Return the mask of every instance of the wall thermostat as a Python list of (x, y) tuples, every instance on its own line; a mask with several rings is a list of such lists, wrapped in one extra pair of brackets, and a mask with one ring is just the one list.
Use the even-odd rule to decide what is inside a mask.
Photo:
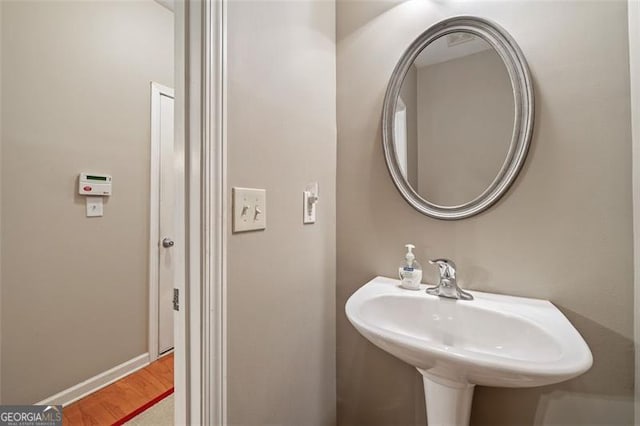
[(79, 195), (100, 196), (110, 196), (112, 193), (112, 178), (110, 175), (90, 173), (81, 173), (79, 177)]

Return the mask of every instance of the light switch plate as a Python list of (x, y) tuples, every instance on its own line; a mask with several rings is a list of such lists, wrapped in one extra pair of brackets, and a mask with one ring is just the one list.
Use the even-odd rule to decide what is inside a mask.
[(233, 232), (245, 232), (266, 229), (266, 189), (260, 189), (233, 187)]
[(316, 222), (316, 205), (318, 201), (319, 197), (319, 188), (317, 182), (314, 182), (307, 185), (303, 193), (303, 224), (312, 224)]

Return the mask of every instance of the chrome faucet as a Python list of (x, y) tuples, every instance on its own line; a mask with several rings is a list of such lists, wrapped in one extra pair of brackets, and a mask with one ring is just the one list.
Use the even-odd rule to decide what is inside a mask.
[(466, 300), (473, 300), (473, 296), (469, 293), (459, 288), (457, 284), (456, 275), (456, 266), (453, 261), (446, 259), (435, 259), (428, 262), (439, 267), (440, 277), (438, 285), (434, 287), (427, 288), (426, 292), (429, 294), (448, 298)]

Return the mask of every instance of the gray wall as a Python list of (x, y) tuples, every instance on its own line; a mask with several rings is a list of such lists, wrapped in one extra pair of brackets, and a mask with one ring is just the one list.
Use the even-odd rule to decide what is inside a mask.
[[(587, 374), (563, 384), (531, 389), (476, 388), (472, 412), (472, 424), (631, 424), (633, 420), (633, 329), (631, 159), (628, 53), (626, 2), (526, 1), (512, 3), (409, 1), (359, 2), (337, 1), (338, 208), (337, 241), (337, 354), (338, 416), (340, 425), (425, 425), (423, 390), (418, 372), (370, 344), (353, 329), (344, 316), (344, 302), (360, 286), (376, 275), (394, 276), (406, 242), (415, 242), (420, 262), (439, 255), (457, 260), (463, 286), (473, 289), (548, 299), (564, 312), (588, 342), (594, 356), (594, 366)], [(381, 146), (381, 112), (384, 92), (392, 70), (401, 53), (418, 34), (440, 19), (457, 14), (474, 14), (494, 19), (514, 36), (527, 58), (533, 74), (537, 100), (535, 136), (525, 168), (513, 188), (502, 201), (481, 216), (454, 222), (437, 221), (419, 214), (405, 203), (388, 177)], [(435, 270), (427, 270), (425, 280), (435, 282)]]
[[(173, 13), (151, 0), (119, 2), (96, 2), (2, 1), (2, 164), (2, 298), (2, 402), (28, 404), (41, 400), (147, 351), (148, 295), (148, 203), (150, 124), (150, 80), (173, 86)], [(76, 175), (82, 171), (110, 173), (114, 180), (113, 196), (106, 201), (104, 218), (86, 218), (84, 198), (77, 195)]]
[[(335, 113), (335, 4), (327, 1), (229, 2), (228, 15), (228, 163), (229, 185), (263, 188), (267, 190), (267, 227), (265, 231), (228, 235), (228, 416), (230, 424), (329, 425), (335, 423), (335, 225), (336, 132)], [(313, 225), (302, 225), (302, 193), (306, 184), (319, 181), (320, 193), (317, 222)]]
[(491, 49), (463, 57), (419, 68), (417, 74), (417, 148), (418, 179), (417, 192), (424, 198), (439, 205), (452, 206), (466, 203), (479, 196), (492, 183), (503, 164), (507, 155), (512, 136), (514, 119), (514, 104), (512, 88), (508, 72), (497, 52)]

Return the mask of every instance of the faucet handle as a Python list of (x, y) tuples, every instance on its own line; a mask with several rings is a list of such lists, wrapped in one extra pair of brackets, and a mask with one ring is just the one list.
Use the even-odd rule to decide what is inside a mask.
[(441, 277), (446, 278), (455, 278), (456, 274), (456, 267), (455, 263), (451, 260), (444, 258), (429, 260), (429, 263), (436, 265), (439, 267)]

